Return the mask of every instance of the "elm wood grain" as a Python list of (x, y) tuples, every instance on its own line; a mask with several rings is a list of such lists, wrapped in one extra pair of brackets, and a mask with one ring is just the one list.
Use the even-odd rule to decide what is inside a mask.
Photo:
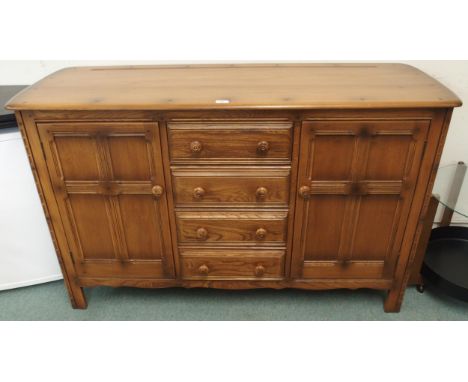
[(42, 147), (32, 114), (27, 112), (15, 112), (16, 116), (23, 139), (41, 202), (52, 239), (63, 275), (65, 284), (67, 288), (72, 307), (76, 309), (86, 309), (87, 303), (83, 289), (78, 283), (74, 263), (61, 219), (54, 193), (48, 172)]
[[(316, 109), (388, 108), (451, 107), (460, 106), (461, 102), (452, 92), (431, 77), (411, 66), (399, 64), (298, 64), (210, 65), (150, 66), (68, 68), (54, 73), (25, 90), (11, 100), (7, 107), (17, 110), (175, 110), (228, 109)], [(230, 103), (215, 103), (220, 99), (227, 99)]]
[(423, 228), (423, 221), (429, 207), (430, 200), (435, 179), (452, 114), (452, 109), (437, 111), (431, 121), (431, 126), (429, 133), (416, 188), (411, 210), (407, 222), (407, 226), (403, 240), (401, 250), (401, 254), (398, 260), (394, 274), (394, 283), (388, 294), (384, 304), (385, 311), (390, 312), (398, 312), (401, 308), (404, 292), (408, 283), (410, 275), (413, 271), (413, 264), (419, 239)]
[(419, 240), (412, 267), (412, 273), (410, 277), (409, 284), (413, 284), (422, 285), (424, 282), (420, 273), (429, 241), (435, 217), (439, 203), (439, 200), (434, 196), (432, 196), (425, 216), (423, 226)]
[[(126, 267), (128, 273), (136, 276), (139, 269), (141, 276), (147, 276), (147, 269), (152, 269), (153, 275), (161, 277), (175, 277), (169, 234), (165, 223), (168, 219), (162, 171), (158, 125), (153, 122), (75, 122), (63, 123), (37, 123), (46, 160), (68, 236), (72, 255), (76, 263), (76, 274), (88, 273), (94, 276), (109, 276), (114, 268), (116, 277), (120, 274), (122, 265), (128, 260), (152, 260), (139, 267)], [(88, 260), (116, 260), (106, 264), (105, 268), (94, 262), (86, 262), (86, 268), (78, 265)]]
[(161, 118), (160, 125), (161, 151), (165, 181), (169, 218), (168, 223), (171, 236), (172, 247), (172, 251), (174, 255), (175, 275), (178, 279), (181, 272), (180, 258), (178, 250), (177, 228), (175, 212), (174, 193), (173, 187), (171, 179), (170, 157), (168, 140), (167, 121), (163, 118)]
[(364, 120), (368, 119), (379, 120), (396, 120), (400, 119), (407, 120), (429, 120), (433, 118), (439, 109), (427, 108), (413, 109), (351, 109), (283, 110), (271, 109), (253, 110), (191, 110), (185, 111), (169, 110), (165, 111), (151, 110), (108, 110), (104, 112), (97, 110), (64, 110), (60, 111), (46, 110), (34, 110), (27, 112), (37, 122), (116, 122), (159, 122), (161, 130), (168, 122), (231, 122), (235, 123), (242, 122), (252, 123), (252, 121), (261, 122), (283, 122), (294, 121), (294, 123), (319, 118), (323, 120), (329, 119), (334, 120)]
[(288, 206), (289, 202), (289, 179), (290, 171), (289, 166), (269, 168), (265, 167), (215, 167), (172, 167), (172, 173), (175, 207), (225, 206), (269, 207)]
[(429, 124), (428, 120), (406, 121), (402, 120), (392, 121), (369, 120), (351, 121), (317, 119), (303, 123), (301, 141), (301, 153), (299, 166), (296, 226), (294, 242), (292, 276), (308, 278), (332, 277), (343, 278), (348, 273), (351, 278), (360, 273), (363, 278), (391, 277), (404, 231)]
[(273, 121), (265, 122), (215, 122), (208, 121), (199, 123), (191, 122), (168, 122), (171, 159), (172, 163), (222, 162), (233, 163), (245, 161), (262, 162), (284, 162), (289, 163), (291, 159), (291, 122), (277, 122)]
[(259, 279), (245, 280), (190, 280), (176, 279), (172, 280), (147, 278), (100, 278), (82, 277), (76, 281), (82, 287), (92, 287), (101, 286), (120, 287), (157, 288), (182, 287), (187, 288), (212, 288), (234, 290), (257, 289), (262, 289), (266, 288), (275, 289), (294, 288), (308, 290), (352, 289), (360, 289), (364, 288), (382, 290), (386, 291), (392, 287), (392, 280), (382, 279), (365, 280), (359, 279), (341, 279), (303, 280), (299, 279), (295, 280), (278, 279), (276, 280), (263, 280)]
[(290, 182), (289, 195), (290, 195), (289, 202), (288, 215), (287, 238), (285, 273), (289, 278), (291, 274), (292, 254), (294, 235), (293, 237), (294, 227), (294, 219), (296, 207), (296, 199), (294, 196), (296, 192), (300, 149), (301, 120), (301, 116), (297, 115), (294, 119), (293, 137), (292, 154)]
[(376, 279), (385, 278), (385, 262), (376, 260), (348, 260), (344, 261), (340, 260), (332, 261), (334, 260), (321, 261), (318, 260), (314, 261), (305, 261), (303, 265), (301, 277), (305, 279), (345, 279), (347, 278), (354, 279), (358, 278), (363, 279)]
[(197, 243), (202, 244), (206, 243), (211, 245), (217, 243), (224, 245), (244, 245), (248, 244), (253, 245), (286, 245), (286, 235), (287, 231), (286, 226), (288, 213), (285, 211), (224, 211), (220, 212), (208, 211), (176, 211), (178, 238), (179, 245)]
[[(386, 311), (397, 311), (412, 267), (413, 245), (418, 238), (418, 225), (424, 215), (445, 135), (452, 106), (445, 107), (423, 102), (416, 108), (409, 108), (408, 100), (403, 99), (398, 110), (391, 100), (381, 107), (375, 98), (372, 104), (358, 103), (355, 109), (325, 109), (318, 103), (307, 109), (298, 107), (281, 109), (252, 105), (250, 110), (236, 110), (237, 106), (211, 109), (184, 110), (182, 103), (171, 109), (99, 110), (83, 107), (78, 110), (26, 110), (17, 115), (24, 120), (27, 144), (31, 147), (31, 165), (37, 164), (37, 183), (43, 187), (44, 206), (50, 227), (56, 234), (58, 249), (74, 307), (83, 307), (86, 303), (81, 286), (96, 285), (164, 287), (169, 286), (230, 288), (237, 289), (262, 287), (318, 289), (370, 287), (389, 291), (385, 305)], [(226, 160), (215, 159), (185, 158), (182, 163), (172, 163), (168, 137), (170, 123), (229, 126), (291, 125), (290, 158), (234, 158), (226, 144)], [(227, 242), (213, 243), (182, 243), (178, 241), (176, 213), (238, 213), (242, 211), (254, 213), (280, 211), (287, 214), (286, 247)], [(200, 257), (202, 251), (215, 251), (219, 272), (228, 271), (222, 264), (230, 256), (235, 261), (243, 261), (239, 251), (252, 253), (251, 260), (262, 251), (283, 251), (281, 279), (265, 280), (266, 265), (249, 263), (249, 275), (201, 276), (201, 280), (183, 280), (183, 250)], [(225, 187), (220, 199), (204, 204), (196, 200), (181, 204), (176, 203), (178, 176), (207, 180), (219, 188), (227, 178), (232, 180), (232, 187)], [(72, 248), (79, 241), (70, 223), (73, 213), (60, 211), (65, 201), (79, 206), (77, 216), (83, 221), (94, 215), (106, 223), (97, 225), (108, 237), (100, 243), (95, 232), (77, 233), (88, 245), (82, 256)], [(306, 126), (318, 124), (342, 127), (315, 137), (323, 147), (315, 150), (304, 149), (304, 141), (312, 135)], [(305, 206), (313, 204), (315, 219), (322, 219), (324, 224), (315, 224), (313, 228), (322, 229), (322, 235), (300, 222)], [(255, 181), (271, 181), (273, 188), (284, 183), (276, 203), (268, 202), (269, 187), (251, 184)], [(47, 138), (46, 128), (48, 124), (74, 126), (70, 131), (59, 131), (52, 146)], [(361, 83), (359, 91), (365, 98), (375, 90), (376, 82)], [(167, 251), (158, 251), (152, 245), (154, 237), (163, 237)], [(259, 136), (260, 150), (269, 152), (275, 144)], [(344, 99), (348, 90), (335, 88), (333, 97)], [(150, 134), (131, 129), (139, 125), (151, 125)], [(319, 252), (301, 251), (301, 238), (305, 238), (307, 245)], [(130, 130), (116, 141), (114, 128), (124, 131), (127, 124)], [(304, 167), (313, 169), (311, 173), (319, 178), (303, 177)], [(336, 163), (331, 164), (328, 146), (335, 150)], [(148, 226), (158, 226), (161, 230), (149, 229), (150, 234), (141, 238)], [(337, 144), (351, 136), (356, 143)], [(346, 165), (351, 165), (353, 177), (346, 176)], [(200, 264), (202, 271), (209, 274), (209, 264)], [(121, 207), (121, 198), (128, 198), (127, 209)], [(328, 224), (327, 221), (342, 222), (346, 229), (340, 230), (340, 224)], [(158, 268), (162, 252), (167, 261)], [(340, 239), (336, 250), (332, 250), (336, 236)], [(255, 196), (255, 200), (237, 201), (238, 193), (243, 200)], [(202, 199), (211, 191), (198, 185), (204, 192)], [(332, 85), (340, 75), (326, 80)], [(281, 90), (271, 89), (273, 99)], [(244, 133), (251, 128), (240, 128), (238, 133)], [(85, 126), (99, 126), (94, 132)], [(126, 218), (125, 210), (130, 211), (131, 219)], [(129, 241), (124, 233), (131, 229)], [(309, 187), (301, 196), (299, 189)], [(417, 74), (410, 82), (420, 80)]]
[(96, 277), (135, 278), (144, 278), (157, 277), (171, 279), (168, 275), (161, 272), (161, 264), (153, 260), (139, 260), (130, 259), (126, 260), (114, 259), (106, 259), (101, 258), (97, 259), (88, 259), (80, 261), (75, 261), (75, 268), (78, 277)]
[(284, 262), (285, 254), (284, 250), (262, 249), (249, 250), (243, 249), (210, 249), (188, 248), (180, 248), (179, 252), (181, 256), (182, 268), (182, 274), (183, 279), (211, 279), (215, 278), (230, 279), (259, 279), (280, 278), (284, 278)]

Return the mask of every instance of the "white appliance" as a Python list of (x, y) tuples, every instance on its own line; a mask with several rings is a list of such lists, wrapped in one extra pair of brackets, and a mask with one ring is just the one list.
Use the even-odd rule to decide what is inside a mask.
[(57, 280), (63, 278), (58, 262), (47, 225), (20, 133), (17, 128), (1, 128), (0, 133), (0, 290), (10, 289), (25, 286)]

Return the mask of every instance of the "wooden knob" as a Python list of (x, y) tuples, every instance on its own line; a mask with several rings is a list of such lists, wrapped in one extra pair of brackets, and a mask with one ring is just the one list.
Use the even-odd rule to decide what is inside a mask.
[(260, 277), (262, 277), (263, 276), (265, 272), (265, 268), (261, 265), (257, 265), (259, 266), (256, 266), (255, 271), (255, 276)]
[(266, 141), (259, 141), (257, 145), (257, 153), (260, 154), (266, 154), (269, 150), (269, 143)]
[(163, 187), (159, 185), (156, 185), (152, 187), (152, 194), (157, 198), (161, 197), (164, 191)]
[(198, 269), (198, 272), (201, 274), (205, 275), (209, 273), (209, 267), (205, 264), (201, 265)]
[(190, 148), (193, 153), (200, 153), (202, 151), (203, 147), (201, 142), (197, 141), (192, 141), (190, 144)]
[(196, 236), (198, 240), (206, 240), (208, 235), (208, 231), (205, 228), (201, 227), (202, 228), (198, 228), (196, 232)]
[(267, 230), (263, 228), (259, 228), (258, 230), (257, 228), (255, 235), (257, 240), (263, 240), (266, 236)]
[(310, 197), (310, 191), (311, 191), (309, 186), (302, 186), (301, 188), (300, 186), (299, 192), (300, 196), (305, 199), (309, 199)]
[(193, 197), (197, 199), (202, 199), (205, 194), (205, 190), (201, 187), (196, 187), (193, 191)]
[(262, 199), (262, 200), (266, 198), (268, 190), (264, 187), (258, 187), (256, 191), (256, 195), (257, 199)]

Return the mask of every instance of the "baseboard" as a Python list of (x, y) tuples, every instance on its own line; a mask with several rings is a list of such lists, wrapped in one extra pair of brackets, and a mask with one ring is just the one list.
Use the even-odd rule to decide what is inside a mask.
[(39, 284), (45, 283), (58, 280), (63, 279), (63, 275), (61, 274), (55, 274), (57, 275), (53, 275), (39, 278), (35, 279), (17, 282), (2, 284), (0, 284), (0, 291), (3, 290), (7, 290), (12, 289), (29, 286)]

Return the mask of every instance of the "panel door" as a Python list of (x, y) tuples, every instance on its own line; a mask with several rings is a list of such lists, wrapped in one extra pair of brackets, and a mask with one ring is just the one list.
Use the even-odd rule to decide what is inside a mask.
[(429, 122), (425, 120), (317, 120), (303, 123), (301, 137), (292, 266), (292, 278), (341, 278), (374, 279), (391, 278), (399, 253), (429, 126)]
[(49, 171), (77, 272), (80, 277), (124, 277), (171, 278), (175, 275), (168, 224), (168, 215), (164, 182), (158, 124), (150, 122), (69, 122), (63, 123), (39, 123), (38, 127)]

